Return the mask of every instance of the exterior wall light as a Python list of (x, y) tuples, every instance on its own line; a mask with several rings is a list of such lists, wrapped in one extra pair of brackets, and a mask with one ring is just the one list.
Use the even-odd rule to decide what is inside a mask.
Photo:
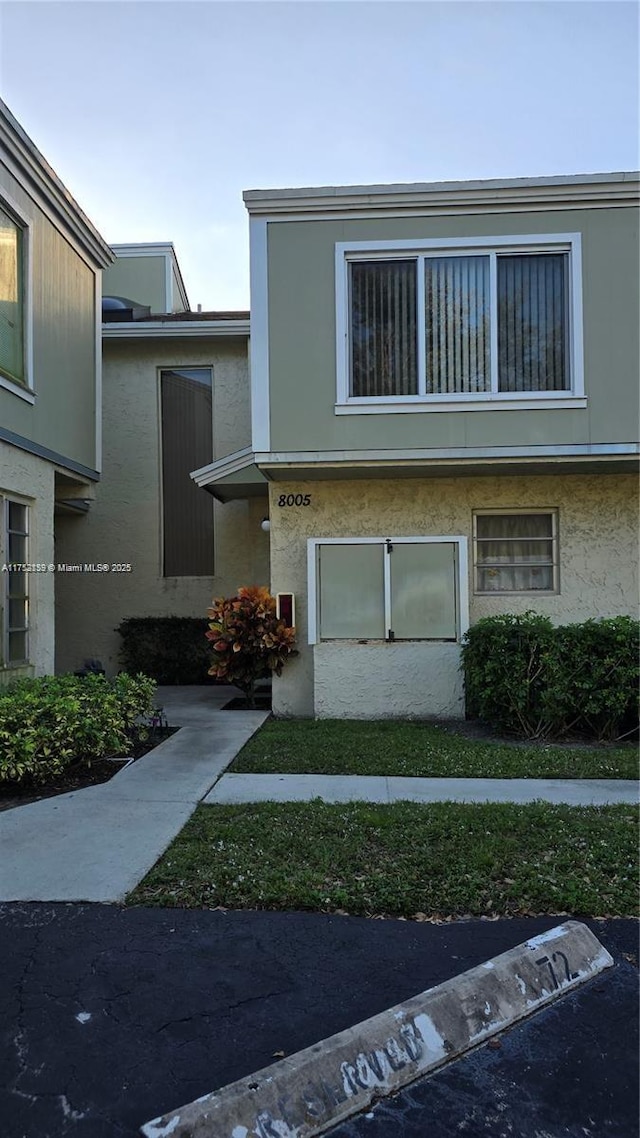
[(270, 521), (268, 517), (264, 517), (260, 523), (260, 527), (264, 533), (268, 533), (270, 530)]

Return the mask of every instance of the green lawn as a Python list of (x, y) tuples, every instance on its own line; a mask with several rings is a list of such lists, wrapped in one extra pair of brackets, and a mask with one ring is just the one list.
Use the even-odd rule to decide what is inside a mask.
[(235, 773), (306, 773), (419, 776), (427, 777), (564, 778), (638, 778), (638, 749), (635, 745), (579, 747), (496, 743), (467, 738), (453, 730), (420, 722), (331, 720), (269, 720), (259, 732), (250, 739), (229, 769)]
[(592, 807), (446, 803), (423, 805), (404, 802), (383, 806), (362, 803), (338, 804), (313, 803), (200, 806), (160, 861), (128, 899), (129, 904), (333, 911), (371, 916), (436, 917), (489, 914), (507, 915), (541, 913), (601, 916), (635, 914), (637, 902), (637, 810), (626, 806)]

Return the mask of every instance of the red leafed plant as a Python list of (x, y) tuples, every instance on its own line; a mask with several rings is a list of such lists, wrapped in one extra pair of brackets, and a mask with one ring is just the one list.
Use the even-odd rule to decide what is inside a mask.
[(236, 596), (229, 598), (216, 598), (208, 610), (209, 628), (205, 635), (212, 642), (213, 662), (208, 674), (239, 687), (244, 693), (250, 708), (255, 706), (255, 682), (273, 673), (280, 675), (285, 662), (290, 656), (298, 654), (295, 648), (295, 629), (286, 627), (276, 616), (276, 601), (267, 588), (256, 586), (240, 587)]

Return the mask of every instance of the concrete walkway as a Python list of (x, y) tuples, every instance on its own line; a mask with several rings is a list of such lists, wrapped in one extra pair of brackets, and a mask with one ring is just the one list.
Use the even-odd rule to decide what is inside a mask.
[(359, 800), (382, 803), (406, 800), (425, 803), (438, 801), (527, 803), (537, 800), (575, 805), (633, 804), (638, 801), (638, 783), (619, 780), (426, 779), (422, 778), (309, 775), (223, 774), (240, 749), (268, 717), (266, 712), (224, 712), (219, 709), (238, 692), (232, 687), (158, 688), (158, 703), (162, 705), (171, 725), (185, 725), (162, 745), (115, 775), (109, 782), (0, 812), (0, 901), (72, 901), (119, 902), (137, 885), (185, 824), (198, 803), (242, 803), (266, 801), (308, 801), (319, 798), (332, 803)]
[(108, 783), (68, 793), (0, 813), (0, 900), (116, 902), (122, 900), (150, 869), (189, 818), (193, 810), (248, 739), (268, 717), (266, 712), (221, 712), (222, 705), (239, 692), (228, 687), (159, 688), (157, 702), (164, 707), (170, 725), (188, 724), (157, 748), (114, 776)]
[(423, 803), (450, 801), (473, 803), (491, 802), (530, 803), (539, 800), (557, 804), (581, 805), (638, 804), (638, 782), (630, 780), (486, 779), (351, 776), (307, 774), (225, 774), (204, 798), (205, 804), (226, 804), (270, 801), (285, 802), (306, 802), (317, 798), (334, 803), (362, 800), (385, 804), (402, 800)]

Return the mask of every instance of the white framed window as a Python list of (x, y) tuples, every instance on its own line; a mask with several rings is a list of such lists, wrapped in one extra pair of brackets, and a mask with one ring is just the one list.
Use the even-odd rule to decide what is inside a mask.
[(336, 248), (337, 353), (337, 413), (504, 408), (584, 405), (582, 354), (581, 247), (579, 234), (546, 235), (445, 240), (339, 243)]
[(308, 631), (310, 644), (329, 639), (369, 640), (459, 640), (469, 626), (467, 571), (467, 539), (461, 536), (414, 537), (337, 538), (308, 538)]
[(0, 385), (32, 402), (31, 377), (32, 338), (31, 331), (31, 256), (30, 221), (14, 202), (0, 199)]
[(475, 593), (480, 594), (555, 593), (559, 591), (558, 552), (558, 518), (556, 509), (475, 511), (473, 520)]
[(29, 507), (25, 504), (6, 497), (1, 503), (3, 524), (2, 543), (3, 613), (2, 664), (6, 666), (27, 663), (29, 655), (29, 595), (27, 565), (28, 561), (29, 525)]

